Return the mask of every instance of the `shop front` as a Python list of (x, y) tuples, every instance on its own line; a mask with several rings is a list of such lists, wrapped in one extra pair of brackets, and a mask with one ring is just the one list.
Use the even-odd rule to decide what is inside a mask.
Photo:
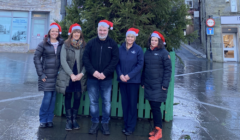
[(240, 56), (239, 58), (240, 50), (240, 40), (239, 36), (240, 26), (240, 16), (222, 16), (221, 18), (222, 36), (222, 47), (223, 61), (225, 62), (232, 61), (236, 62), (240, 62)]
[(43, 12), (21, 11), (0, 10), (0, 52), (27, 52), (31, 50), (35, 50), (38, 44), (42, 41), (45, 34), (47, 34), (48, 27), (49, 21), (49, 12)]

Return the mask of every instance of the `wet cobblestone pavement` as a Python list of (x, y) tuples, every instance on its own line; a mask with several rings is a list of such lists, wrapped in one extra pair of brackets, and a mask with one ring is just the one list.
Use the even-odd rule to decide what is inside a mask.
[[(175, 53), (183, 59), (184, 66), (178, 61), (176, 64), (175, 75), (174, 116), (173, 121), (163, 123), (163, 140), (178, 140), (188, 137), (194, 140), (236, 140), (240, 139), (240, 111), (238, 107), (240, 103), (240, 65), (236, 63), (211, 63), (203, 59), (198, 58), (183, 48)], [(91, 123), (89, 117), (81, 116), (77, 119), (81, 126), (80, 130), (76, 130), (68, 132), (64, 130), (66, 121), (65, 117), (54, 117), (54, 128), (38, 129), (39, 124), (38, 117), (39, 109), (43, 95), (42, 92), (37, 92), (37, 77), (33, 61), (33, 54), (0, 53), (0, 136), (0, 140), (148, 140), (148, 132), (152, 129), (153, 125), (152, 120), (139, 120), (135, 131), (132, 135), (127, 137), (121, 132), (123, 124), (123, 119), (113, 118), (110, 125), (111, 136), (104, 136), (100, 131), (95, 135), (90, 135), (87, 133)]]

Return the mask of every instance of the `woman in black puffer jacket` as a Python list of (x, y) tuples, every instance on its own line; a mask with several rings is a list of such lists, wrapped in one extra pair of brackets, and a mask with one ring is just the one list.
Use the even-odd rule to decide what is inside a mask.
[(59, 68), (60, 66), (60, 53), (62, 45), (64, 41), (60, 36), (61, 32), (61, 27), (57, 23), (53, 23), (50, 25), (50, 29), (47, 36), (43, 39), (45, 40), (39, 44), (34, 55), (34, 62), (39, 79), (38, 85), (39, 91), (44, 91), (44, 95), (39, 113), (40, 126), (38, 126), (42, 128), (49, 127), (53, 127), (53, 125), (52, 121), (54, 116), (54, 112), (56, 96), (56, 91), (55, 93), (56, 86), (55, 86)]
[(163, 35), (156, 31), (154, 31), (149, 39), (148, 44), (149, 42), (149, 47), (144, 56), (144, 66), (142, 76), (142, 86), (144, 89), (144, 94), (145, 98), (149, 101), (151, 108), (153, 114), (154, 126), (155, 127), (153, 131), (149, 133), (150, 137), (148, 138), (151, 140), (157, 140), (161, 138), (162, 138), (162, 116), (160, 108), (162, 102), (165, 102), (167, 97), (167, 91), (169, 84), (171, 76), (171, 72), (172, 70), (170, 56), (167, 50), (165, 49), (164, 44), (166, 44)]

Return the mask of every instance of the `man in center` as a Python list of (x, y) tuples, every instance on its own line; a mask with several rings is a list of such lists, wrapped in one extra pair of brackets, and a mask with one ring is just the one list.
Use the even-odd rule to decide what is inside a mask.
[(83, 62), (85, 66), (86, 70), (88, 74), (87, 87), (88, 93), (90, 100), (90, 112), (92, 124), (88, 134), (94, 134), (97, 132), (99, 125), (99, 97), (101, 94), (102, 102), (102, 113), (101, 128), (104, 135), (109, 135), (110, 133), (109, 129), (109, 125), (111, 105), (111, 95), (112, 85), (113, 73), (119, 60), (119, 53), (117, 44), (112, 38), (108, 37), (109, 27), (113, 28), (113, 23), (109, 21), (105, 20), (101, 20), (98, 24), (97, 32), (98, 36), (94, 38), (87, 43), (83, 57)]

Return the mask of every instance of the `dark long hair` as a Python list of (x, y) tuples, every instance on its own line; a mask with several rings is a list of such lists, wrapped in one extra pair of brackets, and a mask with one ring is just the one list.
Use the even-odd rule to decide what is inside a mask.
[[(49, 40), (47, 39), (50, 38), (50, 36), (51, 28), (48, 32), (47, 36), (44, 37), (44, 41), (45, 43)], [(59, 41), (61, 37), (60, 33), (59, 32), (59, 28), (58, 30), (58, 37), (56, 39)]]
[[(158, 38), (158, 44), (157, 48), (160, 49), (164, 48), (164, 45), (162, 40)], [(151, 37), (152, 39), (151, 35), (148, 40), (148, 47), (152, 46), (151, 45)]]
[(71, 40), (73, 36), (73, 33), (77, 33), (76, 32), (80, 33), (80, 39), (82, 40), (83, 48), (84, 48), (86, 44), (84, 38), (82, 31), (80, 29), (76, 29), (72, 31), (68, 38), (65, 42), (65, 45), (69, 47), (70, 47), (71, 43)]

